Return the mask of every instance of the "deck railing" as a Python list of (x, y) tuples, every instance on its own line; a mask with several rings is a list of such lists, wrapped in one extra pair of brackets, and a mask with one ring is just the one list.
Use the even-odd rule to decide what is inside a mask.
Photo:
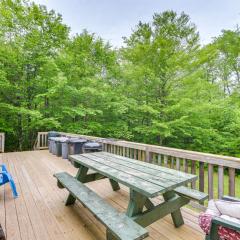
[[(236, 192), (236, 181), (237, 179), (236, 170), (240, 168), (240, 158), (218, 155), (186, 150), (172, 148), (126, 141), (82, 135), (66, 133), (63, 132), (60, 134), (71, 137), (82, 137), (91, 140), (96, 140), (102, 143), (104, 151), (128, 157), (142, 161), (144, 161), (159, 165), (194, 174), (199, 175), (199, 181), (191, 183), (191, 188), (198, 189), (203, 192), (207, 192), (210, 200), (215, 197), (220, 198), (225, 194), (232, 196), (235, 196)], [(43, 141), (39, 143), (39, 148), (45, 148), (47, 143), (47, 139), (46, 143)], [(47, 138), (47, 133), (45, 133), (45, 139)], [(44, 133), (40, 133), (41, 137)]]
[(4, 152), (5, 144), (5, 134), (4, 133), (0, 133), (0, 152)]
[(47, 149), (48, 147), (48, 132), (38, 132), (37, 138), (34, 144), (34, 148), (33, 146), (34, 150), (36, 150)]

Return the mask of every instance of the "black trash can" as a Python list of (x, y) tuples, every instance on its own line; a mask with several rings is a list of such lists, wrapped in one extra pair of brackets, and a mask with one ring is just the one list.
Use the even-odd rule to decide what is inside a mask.
[(68, 145), (69, 149), (68, 150), (69, 155), (79, 154), (83, 153), (83, 149), (82, 148), (84, 143), (88, 142), (87, 141), (86, 139), (78, 138), (71, 138), (70, 140), (69, 138)]
[(88, 142), (84, 144), (83, 147), (83, 153), (99, 152), (102, 151), (102, 145), (100, 143), (96, 142)]
[(58, 141), (57, 139), (56, 144), (56, 156), (60, 157), (61, 155), (62, 157), (62, 144), (59, 139)]
[(54, 140), (50, 138), (59, 137), (62, 135), (60, 133), (53, 131), (49, 131), (48, 134), (48, 142), (49, 152), (53, 153), (53, 142), (50, 141), (54, 141)]
[(66, 138), (64, 141), (64, 139), (61, 141), (62, 145), (62, 158), (64, 159), (68, 159), (69, 151), (69, 147), (68, 146), (69, 142), (69, 138)]
[(54, 138), (53, 137), (49, 137), (48, 140), (48, 145), (50, 154), (51, 153), (53, 152), (53, 146)]
[(55, 131), (49, 131), (48, 134), (48, 138), (51, 137), (60, 137), (61, 135), (61, 134)]
[(53, 137), (51, 138), (52, 150), (52, 154), (56, 155), (57, 153), (57, 143), (58, 137)]
[(59, 158), (60, 157), (62, 156), (62, 143), (67, 141), (69, 139), (65, 137), (57, 137), (56, 144), (56, 154)]

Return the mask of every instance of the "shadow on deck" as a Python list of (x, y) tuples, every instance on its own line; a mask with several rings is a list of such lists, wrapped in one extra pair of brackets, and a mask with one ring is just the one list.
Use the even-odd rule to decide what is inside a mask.
[[(0, 187), (0, 221), (8, 240), (92, 240), (104, 240), (106, 228), (96, 220), (94, 216), (78, 202), (73, 206), (69, 207), (65, 207), (64, 202), (67, 196), (67, 191), (59, 189), (56, 184), (56, 180), (53, 176), (54, 173), (64, 171), (68, 172), (75, 175), (77, 170), (67, 161), (49, 154), (45, 149), (41, 151), (35, 151), (8, 153), (0, 154), (0, 163), (5, 163), (15, 180), (19, 196), (17, 199), (13, 199), (9, 184)], [(173, 225), (169, 215), (148, 227), (150, 236), (146, 240), (203, 240), (204, 237), (198, 225), (197, 220), (198, 214), (189, 209), (183, 208), (182, 211), (185, 223), (185, 225), (177, 229)], [(106, 179), (87, 184), (91, 188), (115, 207), (121, 211), (125, 211), (127, 207), (128, 189), (124, 187), (118, 192), (113, 192), (108, 180)]]

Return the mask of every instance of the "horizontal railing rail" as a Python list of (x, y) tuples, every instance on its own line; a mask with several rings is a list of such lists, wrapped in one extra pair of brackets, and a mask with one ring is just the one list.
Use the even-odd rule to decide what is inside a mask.
[(3, 153), (5, 149), (5, 133), (0, 133), (0, 152), (2, 152)]
[[(240, 168), (240, 158), (218, 155), (186, 150), (179, 149), (159, 146), (114, 139), (102, 138), (91, 136), (61, 132), (61, 134), (70, 137), (80, 137), (101, 142), (103, 145), (103, 150), (112, 153), (155, 164), (198, 175), (198, 181), (191, 183), (191, 188), (200, 190), (200, 191), (208, 193), (209, 199), (220, 198), (225, 194), (232, 196), (236, 196), (236, 181), (239, 181), (235, 171)], [(39, 147), (43, 147), (40, 143)], [(45, 134), (47, 137), (47, 133), (43, 133)]]

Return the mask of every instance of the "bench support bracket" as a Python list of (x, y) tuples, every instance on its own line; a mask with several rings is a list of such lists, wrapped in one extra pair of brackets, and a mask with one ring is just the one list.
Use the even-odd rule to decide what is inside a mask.
[[(175, 227), (179, 227), (184, 224), (184, 221), (181, 213), (180, 208), (178, 210), (171, 212), (171, 216)], [(163, 193), (163, 197), (165, 201), (166, 202), (170, 201), (170, 200), (175, 198), (177, 196), (174, 191), (169, 191), (171, 192), (168, 192), (164, 194)]]
[(189, 203), (190, 200), (184, 197), (178, 196), (170, 192), (165, 194), (164, 193), (164, 197), (165, 201), (156, 206), (149, 208), (149, 209), (134, 216), (133, 217), (133, 218), (137, 223), (143, 227), (146, 227), (158, 220), (162, 218), (171, 213), (172, 217), (175, 227), (180, 227), (183, 223), (183, 219), (180, 210), (181, 207)]

